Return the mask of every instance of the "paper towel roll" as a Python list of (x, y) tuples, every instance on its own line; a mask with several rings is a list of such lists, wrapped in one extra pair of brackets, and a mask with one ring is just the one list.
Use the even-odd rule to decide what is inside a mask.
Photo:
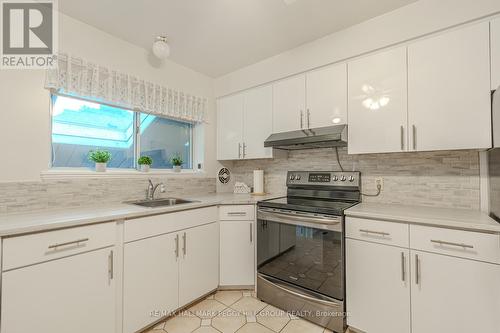
[(254, 172), (253, 176), (254, 182), (253, 186), (254, 188), (254, 193), (257, 194), (263, 194), (264, 192), (264, 171), (262, 170), (256, 170), (252, 171)]

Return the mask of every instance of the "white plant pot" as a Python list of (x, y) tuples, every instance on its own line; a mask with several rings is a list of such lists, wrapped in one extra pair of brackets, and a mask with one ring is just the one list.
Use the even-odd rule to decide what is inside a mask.
[(181, 172), (181, 166), (173, 166), (174, 173), (175, 172)]
[(106, 172), (107, 167), (107, 163), (95, 163), (95, 171), (98, 172)]
[(140, 171), (143, 172), (149, 172), (150, 170), (150, 165), (143, 164), (141, 165), (140, 166)]

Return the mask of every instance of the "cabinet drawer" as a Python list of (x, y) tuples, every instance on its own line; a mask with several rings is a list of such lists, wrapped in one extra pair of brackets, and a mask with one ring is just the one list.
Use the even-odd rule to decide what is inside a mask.
[(409, 228), (408, 224), (367, 219), (350, 217), (346, 217), (346, 237), (354, 239), (370, 241), (372, 242), (397, 246), (402, 247), (409, 247), (409, 242), (408, 238)]
[(125, 221), (124, 230), (125, 243), (136, 240), (168, 233), (190, 228), (217, 221), (217, 207), (215, 206), (210, 207), (174, 212), (158, 215), (144, 217)]
[(255, 205), (227, 205), (219, 207), (219, 220), (244, 220), (253, 221), (255, 218)]
[(424, 226), (410, 225), (410, 247), (413, 249), (460, 257), (470, 259), (500, 264), (500, 235), (442, 228), (430, 227)]
[(116, 234), (116, 224), (112, 222), (78, 227), (7, 238), (3, 239), (3, 271), (47, 261), (96, 249), (111, 246), (115, 244)]

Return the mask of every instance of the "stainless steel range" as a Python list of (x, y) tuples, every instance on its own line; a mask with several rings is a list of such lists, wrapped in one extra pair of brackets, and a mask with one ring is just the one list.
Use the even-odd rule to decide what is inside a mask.
[(257, 262), (258, 266), (257, 295), (261, 300), (288, 311), (337, 332), (344, 332), (345, 328), (344, 304), (345, 300), (344, 227), (344, 210), (360, 202), (360, 172), (318, 172), (299, 171), (287, 173), (287, 197), (263, 201), (258, 204), (257, 245)]

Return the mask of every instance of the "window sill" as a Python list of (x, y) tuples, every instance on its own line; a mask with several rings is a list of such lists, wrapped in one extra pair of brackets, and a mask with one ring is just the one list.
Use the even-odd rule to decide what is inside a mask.
[(89, 178), (141, 178), (164, 177), (168, 176), (171, 177), (207, 177), (206, 172), (190, 169), (184, 169), (179, 172), (175, 172), (172, 170), (163, 170), (153, 169), (148, 172), (143, 172), (133, 169), (129, 170), (109, 169), (105, 172), (95, 172), (94, 170), (83, 168), (55, 168), (44, 171), (42, 171), (40, 175), (42, 180), (76, 179)]

